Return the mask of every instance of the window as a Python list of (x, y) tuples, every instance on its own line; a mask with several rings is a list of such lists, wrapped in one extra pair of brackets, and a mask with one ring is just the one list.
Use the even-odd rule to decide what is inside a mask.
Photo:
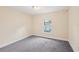
[(51, 19), (49, 18), (45, 18), (44, 21), (44, 32), (51, 32)]

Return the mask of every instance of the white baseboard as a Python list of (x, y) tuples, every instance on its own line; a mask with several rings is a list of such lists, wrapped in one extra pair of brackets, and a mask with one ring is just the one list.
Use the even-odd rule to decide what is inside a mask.
[[(48, 38), (59, 40), (68, 41), (68, 39), (57, 37), (51, 36), (53, 37), (47, 37)], [(33, 34), (36, 36), (37, 36), (45, 37), (47, 36), (37, 35)]]
[(74, 47), (74, 46), (69, 40), (69, 43), (72, 48), (74, 52), (79, 52), (78, 48)]
[(9, 45), (18, 41), (23, 40), (23, 39), (28, 37), (32, 35), (27, 35), (29, 36), (26, 36), (19, 38), (16, 40), (11, 41), (4, 44), (0, 45), (0, 48), (2, 48)]
[(69, 43), (73, 51), (75, 52), (75, 50), (69, 40)]
[(52, 37), (55, 39), (66, 41), (68, 41), (68, 39), (57, 37)]
[[(0, 45), (0, 48), (7, 46), (18, 41), (23, 40), (23, 39), (28, 37), (33, 35), (27, 35), (29, 36), (24, 36), (20, 38), (19, 38), (16, 40), (11, 41), (4, 44)], [(56, 37), (52, 37), (54, 39), (63, 40), (63, 41), (67, 41), (67, 39)], [(40, 36), (45, 37), (47, 36), (37, 35), (35, 36)], [(47, 37), (47, 38), (51, 38), (51, 37)]]

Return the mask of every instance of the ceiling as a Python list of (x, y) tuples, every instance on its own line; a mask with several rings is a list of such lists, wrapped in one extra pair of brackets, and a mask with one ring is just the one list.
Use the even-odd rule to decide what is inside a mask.
[(31, 6), (12, 6), (11, 8), (15, 9), (22, 12), (32, 14), (30, 15), (35, 15), (45, 13), (53, 12), (65, 9), (68, 9), (68, 7), (64, 6), (39, 6), (39, 9), (35, 9)]

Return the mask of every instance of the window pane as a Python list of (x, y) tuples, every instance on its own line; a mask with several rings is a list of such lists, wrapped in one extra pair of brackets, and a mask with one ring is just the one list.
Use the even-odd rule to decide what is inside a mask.
[(44, 32), (51, 32), (51, 20), (47, 19), (45, 19), (44, 22)]

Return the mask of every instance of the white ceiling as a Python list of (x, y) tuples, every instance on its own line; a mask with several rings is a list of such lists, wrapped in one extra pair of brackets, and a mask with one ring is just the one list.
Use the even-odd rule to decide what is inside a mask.
[(30, 15), (35, 15), (43, 13), (53, 12), (65, 9), (68, 9), (68, 7), (64, 6), (39, 6), (39, 9), (33, 9), (33, 7), (31, 6), (12, 6), (11, 8), (15, 9), (22, 12), (32, 14)]

